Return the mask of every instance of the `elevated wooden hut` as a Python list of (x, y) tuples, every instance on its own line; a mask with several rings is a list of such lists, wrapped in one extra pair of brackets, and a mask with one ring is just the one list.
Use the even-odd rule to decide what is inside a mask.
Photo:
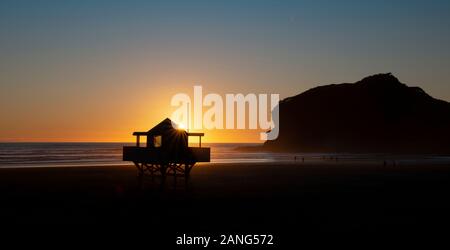
[[(140, 175), (147, 173), (152, 175), (159, 172), (162, 176), (171, 175), (181, 175), (188, 176), (192, 168), (196, 162), (210, 162), (210, 148), (201, 147), (201, 138), (205, 133), (188, 133), (187, 131), (174, 127), (174, 124), (168, 117), (153, 128), (146, 132), (134, 132), (133, 135), (136, 136), (136, 146), (125, 146), (123, 149), (123, 161), (132, 161), (138, 169)], [(189, 137), (193, 136), (199, 137), (199, 143), (198, 147), (189, 147)], [(145, 136), (147, 140), (145, 146), (141, 148), (140, 141), (141, 136)]]

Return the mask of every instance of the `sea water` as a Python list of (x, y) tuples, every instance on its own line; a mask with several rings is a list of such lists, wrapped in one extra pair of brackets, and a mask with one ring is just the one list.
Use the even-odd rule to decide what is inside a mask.
[[(0, 143), (0, 168), (21, 167), (69, 166), (81, 166), (116, 165), (133, 164), (130, 162), (126, 162), (122, 161), (122, 150), (123, 146), (132, 146), (132, 143)], [(258, 144), (253, 144), (205, 143), (201, 146), (211, 148), (211, 162), (216, 163), (251, 162), (259, 162), (272, 161), (276, 159), (265, 153), (249, 152), (240, 152), (235, 149), (242, 146), (255, 146)]]
[[(96, 166), (131, 165), (132, 162), (122, 162), (122, 150), (123, 146), (130, 146), (135, 144), (129, 143), (0, 143), (0, 168), (36, 167), (83, 166)], [(252, 152), (236, 150), (240, 147), (257, 146), (261, 144), (235, 143), (205, 143), (201, 146), (211, 148), (211, 163), (280, 163), (296, 163), (300, 164), (304, 162), (312, 164), (332, 164), (338, 162), (360, 162), (377, 164), (384, 163), (391, 164), (394, 160), (397, 165), (406, 164), (422, 163), (426, 162), (431, 163), (450, 163), (450, 157), (446, 156), (396, 155), (354, 154), (287, 153), (257, 152)]]

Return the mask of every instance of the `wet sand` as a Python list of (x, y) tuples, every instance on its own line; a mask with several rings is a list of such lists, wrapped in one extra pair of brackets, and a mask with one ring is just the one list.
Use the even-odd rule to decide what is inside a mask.
[(432, 235), (437, 238), (450, 232), (450, 205), (448, 201), (450, 192), (450, 164), (386, 166), (381, 164), (337, 163), (312, 164), (295, 162), (279, 164), (268, 163), (224, 164), (206, 164), (195, 166), (189, 179), (168, 177), (147, 177), (141, 182), (137, 177), (136, 169), (132, 166), (0, 169), (0, 195), (1, 199), (0, 218), (2, 225), (14, 228), (26, 228), (26, 233), (45, 228), (51, 231), (76, 231), (78, 240), (101, 235), (119, 235), (125, 240), (140, 238), (145, 242), (175, 247), (175, 237), (183, 233), (218, 235), (222, 233), (274, 234), (276, 246), (301, 245), (313, 239), (335, 237), (342, 241), (353, 241), (354, 237), (366, 237), (380, 243), (389, 238), (413, 240), (415, 235)]

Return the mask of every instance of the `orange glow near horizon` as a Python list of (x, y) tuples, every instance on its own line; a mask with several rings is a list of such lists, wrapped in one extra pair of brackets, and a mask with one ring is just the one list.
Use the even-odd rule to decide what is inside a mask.
[[(150, 129), (168, 116), (160, 113), (159, 117), (145, 117), (145, 110), (136, 110), (131, 113), (124, 112), (119, 110), (106, 114), (109, 119), (99, 120), (88, 116), (73, 123), (69, 122), (60, 122), (59, 119), (64, 119), (65, 116), (59, 117), (54, 117), (53, 120), (49, 119), (45, 121), (36, 119), (33, 124), (22, 123), (14, 127), (10, 124), (12, 129), (2, 129), (0, 132), (0, 142), (126, 142), (135, 142), (135, 137), (131, 134), (135, 131), (146, 131)], [(262, 143), (259, 139), (259, 133), (263, 130), (249, 130), (245, 129), (241, 130), (236, 129), (232, 130), (209, 130), (205, 129), (201, 130), (196, 130), (190, 129), (189, 132), (201, 132), (206, 133), (201, 142), (210, 143)], [(186, 125), (180, 123), (180, 128), (187, 130)], [(158, 110), (162, 113), (164, 111)]]
[[(44, 137), (40, 137), (31, 133), (29, 137), (14, 137), (10, 138), (4, 137), (0, 142), (106, 142), (129, 143), (135, 143), (135, 137), (131, 135), (135, 130), (125, 131), (123, 136), (119, 135), (116, 137), (106, 137), (100, 136), (92, 133), (90, 137), (88, 133), (86, 137), (78, 136), (74, 136), (60, 137), (54, 136)], [(197, 132), (202, 132), (206, 135), (202, 138), (202, 142), (207, 143), (263, 143), (259, 139), (259, 131), (253, 130), (198, 130)], [(195, 131), (190, 130), (191, 133)], [(118, 134), (116, 131), (114, 134)]]
[[(103, 92), (99, 92), (92, 87), (86, 86), (81, 89), (77, 95), (73, 94), (65, 96), (54, 94), (64, 90), (53, 89), (44, 93), (44, 89), (29, 90), (37, 94), (28, 96), (25, 102), (4, 99), (0, 100), (0, 104), (14, 104), (14, 109), (3, 109), (1, 115), (9, 119), (2, 119), (0, 126), (0, 142), (134, 142), (133, 131), (147, 131), (164, 119), (170, 116), (176, 108), (170, 106), (170, 100), (175, 93), (185, 93), (193, 97), (192, 89), (195, 81), (191, 79), (187, 80), (161, 77), (151, 80), (145, 80), (134, 78), (125, 82), (131, 82), (140, 89), (136, 92), (130, 92), (128, 87), (110, 78), (112, 83), (117, 83), (114, 88), (110, 88)], [(260, 130), (207, 130), (195, 131), (190, 128), (190, 132), (202, 132), (206, 134), (201, 140), (206, 143), (260, 143), (259, 136)], [(205, 92), (228, 93), (235, 92), (218, 87), (205, 88)], [(249, 93), (251, 90), (239, 89), (235, 93)], [(178, 82), (192, 82), (193, 84), (181, 86)], [(226, 79), (219, 82), (220, 86), (225, 86)], [(146, 83), (150, 81), (151, 85)]]

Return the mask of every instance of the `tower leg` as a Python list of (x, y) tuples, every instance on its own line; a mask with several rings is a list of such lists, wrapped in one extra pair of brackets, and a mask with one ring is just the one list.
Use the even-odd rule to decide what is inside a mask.
[(195, 163), (188, 163), (184, 164), (184, 171), (185, 177), (189, 177), (190, 176), (190, 172)]
[(137, 168), (138, 170), (138, 176), (142, 176), (144, 171), (143, 164), (142, 162), (142, 164), (138, 162), (133, 162)]
[(160, 167), (160, 172), (162, 176), (163, 177), (167, 176), (166, 175), (166, 172), (168, 168), (168, 165), (166, 164), (161, 164)]

